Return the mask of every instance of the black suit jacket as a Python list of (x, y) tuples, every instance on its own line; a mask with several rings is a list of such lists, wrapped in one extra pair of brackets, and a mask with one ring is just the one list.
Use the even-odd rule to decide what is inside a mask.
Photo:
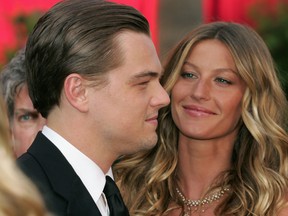
[(66, 215), (73, 216), (101, 216), (101, 214), (88, 191), (80, 179), (66, 159), (56, 146), (40, 132), (39, 132), (36, 138), (27, 152), (17, 159), (17, 163), (27, 176), (30, 177), (39, 189), (43, 196), (48, 210), (58, 216), (62, 216)]

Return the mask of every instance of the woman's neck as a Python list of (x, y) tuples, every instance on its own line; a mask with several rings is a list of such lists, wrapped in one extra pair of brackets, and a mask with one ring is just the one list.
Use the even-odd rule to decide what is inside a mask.
[(202, 197), (207, 191), (213, 182), (221, 172), (228, 170), (231, 166), (231, 159), (233, 147), (233, 144), (226, 142), (218, 142), (214, 140), (193, 140), (185, 138), (180, 136), (178, 146), (178, 170), (177, 175), (178, 181), (178, 186), (187, 198), (192, 199), (198, 199)]

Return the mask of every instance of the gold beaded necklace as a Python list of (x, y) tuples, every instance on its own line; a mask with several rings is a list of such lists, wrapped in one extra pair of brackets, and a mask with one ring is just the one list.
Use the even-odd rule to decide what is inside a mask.
[(218, 201), (225, 193), (229, 191), (229, 187), (224, 188), (220, 189), (213, 194), (210, 195), (201, 199), (195, 200), (188, 199), (182, 194), (180, 190), (176, 187), (176, 191), (182, 202), (186, 208), (184, 210), (184, 216), (190, 216), (192, 212), (196, 212), (200, 211), (200, 213), (204, 213), (207, 208), (208, 205), (215, 201)]

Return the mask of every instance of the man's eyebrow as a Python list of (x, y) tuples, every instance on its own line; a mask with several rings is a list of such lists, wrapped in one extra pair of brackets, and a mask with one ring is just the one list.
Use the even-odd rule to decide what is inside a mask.
[(132, 83), (138, 80), (139, 79), (146, 77), (160, 77), (162, 76), (162, 72), (160, 73), (158, 72), (149, 71), (145, 72), (141, 72), (131, 77), (128, 81), (128, 83)]

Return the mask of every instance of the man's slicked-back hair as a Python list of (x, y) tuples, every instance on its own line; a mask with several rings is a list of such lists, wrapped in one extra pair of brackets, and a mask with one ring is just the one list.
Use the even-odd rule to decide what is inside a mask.
[(145, 34), (150, 37), (149, 25), (146, 18), (138, 11), (134, 8), (129, 6), (101, 0), (64, 0), (53, 7), (39, 19), (31, 35), (29, 36), (26, 48), (26, 59), (29, 93), (34, 106), (42, 115), (43, 117), (47, 117), (48, 113), (54, 106), (59, 105), (60, 97), (65, 79), (70, 73), (77, 73), (88, 79), (104, 81), (104, 73), (119, 66), (120, 66), (123, 60), (123, 56), (117, 40), (117, 35), (123, 31), (131, 31)]

